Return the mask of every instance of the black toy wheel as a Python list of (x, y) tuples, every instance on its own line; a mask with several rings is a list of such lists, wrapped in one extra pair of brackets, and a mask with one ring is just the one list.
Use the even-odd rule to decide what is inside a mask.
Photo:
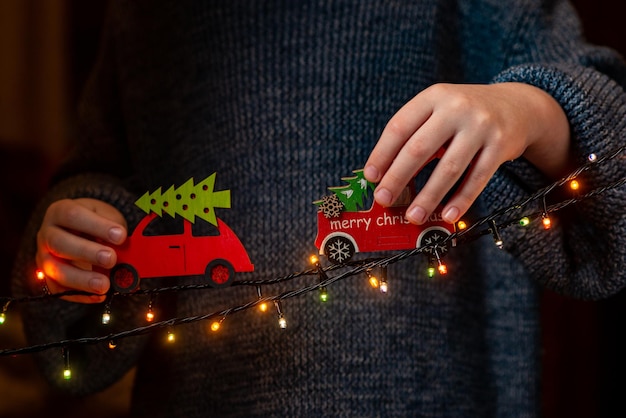
[(235, 273), (233, 266), (227, 261), (222, 259), (217, 259), (212, 261), (207, 265), (205, 273), (206, 277), (209, 281), (210, 284), (214, 287), (225, 287), (230, 285)]
[(417, 243), (416, 248), (424, 247), (424, 253), (429, 254), (434, 256), (434, 248), (436, 247), (439, 255), (441, 256), (446, 253), (448, 248), (446, 244), (441, 244), (441, 242), (449, 236), (451, 233), (443, 228), (434, 227), (426, 229), (420, 236)]
[(331, 262), (337, 264), (345, 263), (352, 258), (356, 251), (355, 247), (351, 240), (343, 236), (336, 236), (329, 239), (324, 246), (324, 253)]
[(121, 293), (130, 293), (137, 289), (139, 285), (139, 277), (135, 268), (128, 264), (118, 264), (112, 268), (110, 274), (111, 286), (114, 291)]

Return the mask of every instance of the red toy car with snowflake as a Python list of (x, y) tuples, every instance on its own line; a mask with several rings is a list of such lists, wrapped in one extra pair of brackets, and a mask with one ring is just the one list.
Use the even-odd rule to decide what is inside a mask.
[[(384, 207), (373, 201), (369, 210), (359, 210), (363, 205), (370, 192), (374, 190), (375, 185), (364, 179), (362, 170), (355, 170), (355, 177), (342, 178), (349, 184), (341, 187), (328, 187), (332, 194), (314, 202), (318, 207), (318, 231), (315, 244), (321, 254), (326, 256), (332, 263), (345, 263), (351, 259), (355, 253), (394, 250), (406, 250), (426, 246), (424, 252), (434, 257), (433, 249), (437, 243), (441, 243), (444, 239), (455, 231), (454, 225), (444, 222), (440, 211), (433, 213), (424, 225), (415, 225), (408, 222), (405, 217), (406, 209), (415, 196), (415, 188), (411, 183), (393, 206)], [(442, 256), (447, 250), (446, 245), (437, 246), (438, 256)]]
[[(237, 236), (223, 221), (215, 216), (215, 207), (230, 208), (230, 195), (228, 190), (214, 192), (213, 187), (215, 178), (215, 173), (195, 186), (192, 179), (175, 190), (174, 185), (164, 193), (159, 189), (152, 193), (147, 193), (135, 203), (147, 213), (124, 243), (116, 248), (117, 263), (109, 272), (112, 290), (122, 293), (131, 292), (138, 288), (140, 279), (163, 277), (204, 275), (210, 284), (215, 287), (222, 287), (230, 284), (236, 272), (250, 272), (254, 269), (246, 250)], [(163, 212), (168, 213), (167, 217), (161, 217)]]

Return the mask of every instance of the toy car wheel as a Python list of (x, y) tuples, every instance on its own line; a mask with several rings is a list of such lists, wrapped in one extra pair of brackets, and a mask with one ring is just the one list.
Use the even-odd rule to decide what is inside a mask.
[(324, 253), (332, 263), (339, 264), (344, 263), (348, 261), (352, 258), (356, 251), (355, 247), (351, 240), (346, 237), (342, 236), (336, 236), (329, 239), (324, 246)]
[(139, 285), (139, 277), (135, 268), (128, 264), (118, 264), (111, 269), (110, 275), (111, 285), (114, 291), (121, 293), (129, 293), (137, 289)]
[(450, 235), (450, 232), (443, 228), (435, 227), (431, 227), (424, 230), (418, 239), (417, 246), (416, 248), (424, 247), (424, 253), (434, 255), (434, 249), (436, 245), (437, 251), (440, 256), (446, 253), (448, 248), (446, 244), (439, 244)]
[(217, 259), (212, 261), (207, 265), (205, 274), (210, 284), (214, 287), (225, 287), (231, 284), (235, 272), (233, 267), (228, 261), (221, 259)]

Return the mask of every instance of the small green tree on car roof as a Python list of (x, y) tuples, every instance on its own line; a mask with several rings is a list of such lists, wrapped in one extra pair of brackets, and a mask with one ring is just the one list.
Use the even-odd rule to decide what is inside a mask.
[(346, 177), (341, 178), (348, 184), (343, 186), (329, 187), (328, 190), (332, 191), (333, 195), (325, 196), (321, 199), (314, 202), (324, 214), (327, 218), (338, 217), (342, 211), (355, 212), (362, 209), (366, 198), (369, 197), (369, 193), (374, 190), (375, 184), (366, 180), (362, 169), (352, 171), (356, 176)]
[(194, 224), (196, 216), (212, 224), (217, 226), (217, 218), (215, 212), (215, 208), (231, 208), (230, 190), (214, 191), (216, 173), (214, 173), (202, 181), (194, 185), (193, 177), (177, 188), (173, 185), (163, 193), (160, 187), (152, 193), (147, 192), (134, 203), (148, 215), (151, 211), (161, 217), (165, 212), (172, 217), (179, 215)]

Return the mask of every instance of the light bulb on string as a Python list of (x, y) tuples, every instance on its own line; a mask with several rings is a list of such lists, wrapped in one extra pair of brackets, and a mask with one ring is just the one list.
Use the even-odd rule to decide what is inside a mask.
[(435, 256), (437, 263), (437, 271), (438, 271), (440, 275), (444, 275), (448, 273), (447, 267), (442, 261), (438, 251), (437, 249), (437, 245), (435, 245), (434, 249), (433, 247), (433, 252)]
[(0, 314), (0, 325), (4, 324), (6, 321), (6, 313), (11, 302), (9, 299), (3, 306), (2, 311)]
[(210, 328), (212, 332), (216, 332), (220, 330), (222, 322), (225, 320), (225, 316), (221, 318), (221, 319), (213, 321), (210, 326)]
[(495, 220), (491, 220), (489, 221), (490, 229), (491, 233), (492, 233), (495, 245), (500, 249), (504, 248), (503, 247), (503, 241), (499, 233), (498, 229), (496, 225)]
[(167, 336), (167, 342), (170, 343), (174, 343), (176, 340), (176, 338), (174, 333), (172, 327), (168, 327)]
[(427, 273), (429, 278), (433, 278), (435, 275), (436, 270), (434, 266), (430, 265), (429, 266), (427, 270)]
[(50, 292), (45, 279), (46, 279), (45, 273), (41, 269), (37, 269), (35, 272), (35, 276), (38, 282), (40, 282), (43, 292), (46, 296), (50, 294)]
[(368, 277), (368, 281), (371, 287), (376, 288), (380, 287), (379, 286), (379, 281), (376, 276), (372, 275), (371, 270), (369, 269), (366, 270), (366, 274)]
[(152, 295), (151, 296), (149, 302), (148, 309), (146, 313), (146, 320), (147, 322), (151, 322), (155, 319), (155, 315), (153, 309), (153, 305), (154, 299)]
[(569, 186), (572, 191), (578, 191), (580, 188), (580, 184), (577, 179), (573, 179), (569, 182)]
[(108, 343), (108, 348), (112, 350), (116, 348), (117, 346), (117, 344), (115, 340), (110, 340)]
[(103, 325), (107, 325), (110, 323), (111, 319), (111, 298), (108, 298), (105, 303), (104, 311), (102, 315), (101, 321)]
[(388, 266), (384, 265), (380, 267), (381, 271), (379, 283), (379, 289), (381, 293), (385, 293), (385, 295), (388, 291), (387, 274), (387, 267)]
[[(267, 310), (267, 303), (265, 302), (260, 302), (258, 306), (260, 311), (262, 312), (266, 312)], [(261, 286), (257, 286), (257, 291), (258, 299), (261, 300), (262, 298)]]
[(527, 217), (522, 217), (519, 221), (519, 225), (523, 227), (525, 227), (529, 225), (530, 223), (530, 219)]
[(327, 290), (325, 286), (321, 286), (323, 287), (320, 287), (320, 301), (325, 303), (326, 302), (328, 301), (328, 294)]
[(62, 353), (64, 365), (63, 376), (64, 380), (70, 380), (72, 376), (72, 373), (70, 365), (69, 354), (69, 350), (66, 346), (62, 348)]
[(542, 222), (542, 223), (544, 230), (549, 230), (551, 227), (551, 220), (549, 216), (548, 215), (547, 207), (546, 203), (545, 196), (543, 196), (542, 203), (543, 203)]
[(460, 231), (465, 230), (467, 227), (467, 223), (464, 221), (461, 220), (457, 222), (457, 229)]
[(320, 286), (319, 289), (319, 297), (321, 302), (328, 302), (328, 293), (327, 288), (323, 284), (328, 278), (320, 263), (318, 255), (312, 255), (310, 258), (310, 262), (316, 266), (318, 274)]
[(287, 327), (287, 322), (282, 311), (280, 301), (276, 300), (275, 299), (274, 304), (278, 314), (278, 324), (281, 329), (286, 329)]

